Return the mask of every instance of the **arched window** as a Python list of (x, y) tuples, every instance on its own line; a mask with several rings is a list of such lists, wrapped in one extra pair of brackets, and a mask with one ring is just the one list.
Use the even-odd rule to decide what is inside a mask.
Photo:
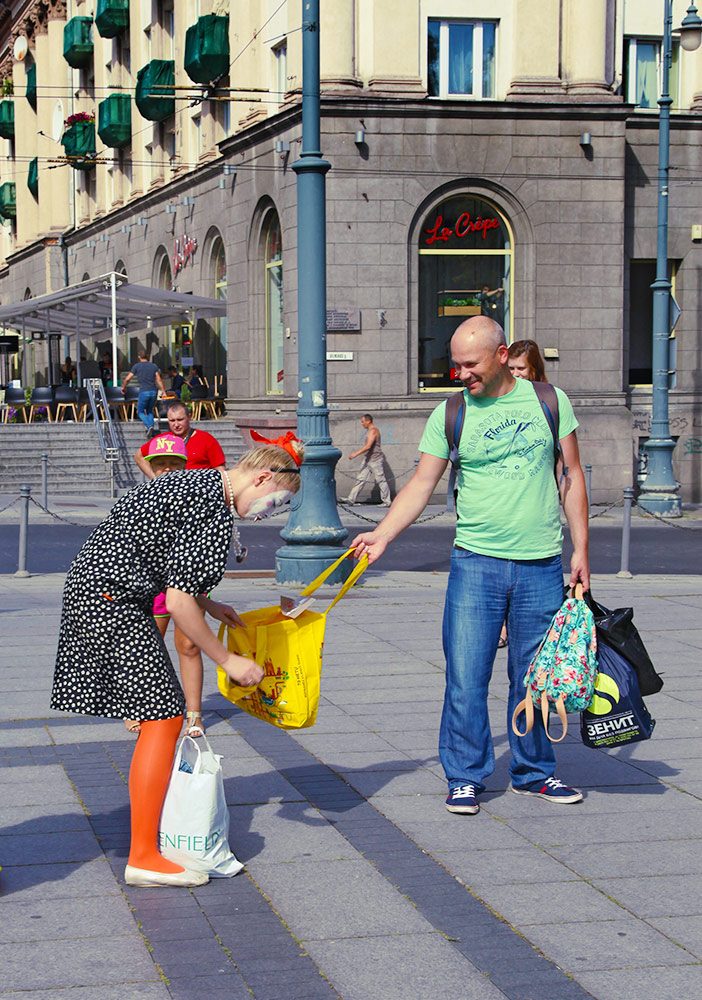
[[(217, 236), (213, 241), (211, 253), (211, 269), (214, 299), (227, 301), (227, 269), (225, 247), (221, 237)], [(213, 319), (213, 327), (215, 336), (214, 355), (212, 369), (218, 384), (217, 388), (222, 389), (226, 378), (227, 348), (227, 315)]]
[(264, 229), (265, 305), (266, 352), (266, 394), (282, 394), (284, 390), (284, 308), (283, 285), (282, 235), (277, 211), (271, 210), (265, 222)]
[(441, 203), (426, 217), (419, 233), (419, 302), (418, 387), (420, 391), (450, 388), (456, 384), (451, 370), (450, 339), (458, 325), (470, 316), (488, 315), (504, 328), (508, 341), (512, 339), (512, 300), (513, 270), (512, 263), (513, 243), (507, 222), (493, 204), (482, 198), (466, 194), (452, 196)]
[[(146, 347), (152, 361), (160, 367), (162, 372), (166, 371), (171, 364), (181, 365), (181, 353), (190, 353), (182, 351), (182, 336), (180, 327), (173, 327), (163, 326), (145, 333)], [(168, 253), (162, 245), (155, 254), (153, 270), (153, 287), (169, 291), (173, 290), (173, 279), (170, 259)], [(134, 357), (141, 342), (138, 337), (131, 337), (131, 352)]]
[(127, 271), (126, 266), (123, 260), (119, 259), (114, 266), (114, 273), (122, 275), (127, 278)]

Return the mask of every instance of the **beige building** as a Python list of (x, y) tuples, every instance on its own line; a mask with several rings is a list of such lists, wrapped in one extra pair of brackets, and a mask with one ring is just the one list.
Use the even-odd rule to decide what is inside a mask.
[[(486, 311), (502, 322), (510, 339), (535, 338), (547, 354), (548, 377), (572, 396), (582, 427), (584, 461), (592, 463), (595, 499), (612, 498), (637, 475), (638, 444), (648, 431), (651, 390), (651, 293), (656, 243), (657, 130), (663, 3), (659, 0), (321, 0), (322, 152), (333, 166), (327, 177), (329, 395), (334, 439), (343, 447), (355, 441), (359, 408), (375, 413), (397, 486), (406, 480), (426, 414), (453, 386), (447, 340), (463, 316)], [(222, 379), (235, 414), (293, 413), (296, 403), (296, 195), (292, 164), (300, 149), (301, 0), (250, 0), (229, 6), (227, 0), (23, 0), (0, 12), (0, 275), (0, 300), (5, 304), (117, 269), (132, 281), (227, 299), (227, 320), (143, 333), (160, 364), (201, 363), (209, 380)], [(701, 500), (702, 416), (699, 362), (701, 179), (702, 51), (686, 53), (673, 43), (669, 251), (675, 292), (683, 313), (676, 329), (677, 382), (670, 395), (676, 469), (688, 500)], [(12, 373), (30, 383), (52, 379), (45, 343), (27, 333)], [(120, 338), (120, 368), (128, 367), (140, 338)], [(80, 347), (84, 357), (97, 357), (105, 345), (99, 338)], [(675, 2), (673, 25), (680, 25), (688, 3)]]

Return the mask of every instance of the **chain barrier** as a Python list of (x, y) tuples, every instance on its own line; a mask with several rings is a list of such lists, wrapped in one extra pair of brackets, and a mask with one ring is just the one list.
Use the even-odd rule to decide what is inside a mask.
[(633, 505), (645, 516), (679, 530), (696, 531), (700, 531), (700, 528), (690, 525), (679, 524), (675, 521), (671, 519), (662, 517), (662, 516), (646, 510), (640, 506), (637, 500), (633, 500)]
[(20, 497), (16, 497), (13, 499), (7, 504), (4, 507), (0, 508), (0, 514), (7, 510), (16, 504), (19, 498)]
[[(378, 519), (370, 518), (353, 510), (351, 506), (337, 501), (337, 506), (347, 513), (363, 521), (376, 525), (381, 524), (382, 518)], [(414, 521), (413, 524), (418, 525), (426, 523), (444, 515), (450, 513), (443, 509), (439, 511)]]
[(51, 511), (38, 501), (32, 496), (28, 497), (32, 504), (57, 521), (74, 526), (85, 527), (90, 527), (91, 525), (85, 522), (78, 522), (70, 520)]
[[(411, 468), (401, 473), (393, 474), (391, 478), (398, 481), (409, 475), (413, 474), (416, 470), (416, 465)], [(348, 473), (342, 470), (336, 469), (335, 472), (335, 476), (340, 475), (353, 482), (357, 480), (359, 474)]]
[(624, 502), (623, 498), (618, 500), (607, 506), (603, 509), (596, 512), (598, 513), (590, 514), (589, 520), (593, 520), (597, 518), (606, 514), (617, 507), (622, 506)]

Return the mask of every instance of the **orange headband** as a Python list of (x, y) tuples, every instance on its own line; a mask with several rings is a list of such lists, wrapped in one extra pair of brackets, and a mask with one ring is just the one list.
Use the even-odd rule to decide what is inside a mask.
[(253, 440), (260, 443), (276, 446), (286, 451), (293, 459), (298, 467), (302, 464), (302, 459), (293, 446), (292, 442), (300, 441), (292, 431), (288, 431), (285, 435), (274, 439), (267, 438), (251, 428), (250, 433)]

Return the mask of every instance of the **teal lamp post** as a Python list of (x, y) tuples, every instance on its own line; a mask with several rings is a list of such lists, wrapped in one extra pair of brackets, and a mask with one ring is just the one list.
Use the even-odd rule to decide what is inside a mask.
[[(281, 583), (309, 583), (344, 551), (342, 544), (348, 533), (341, 523), (337, 512), (334, 473), (341, 452), (332, 445), (329, 424), (326, 358), (326, 243), (325, 176), (331, 164), (321, 157), (320, 118), (320, 95), (319, 0), (302, 0), (302, 37), (303, 59), (302, 99), (302, 143), (300, 159), (291, 165), (297, 179), (298, 347), (299, 365), (297, 423), (298, 436), (305, 442), (305, 456), (301, 471), (301, 490), (293, 501), (288, 523), (281, 533), (286, 544), (276, 552), (276, 580)], [(352, 567), (343, 564), (329, 583), (340, 583)]]
[[(668, 274), (668, 219), (670, 140), (670, 108), (672, 101), (669, 91), (670, 70), (672, 59), (672, 0), (665, 0), (662, 72), (662, 90), (659, 102), (659, 133), (656, 279), (651, 286), (653, 293), (652, 407), (650, 436), (645, 445), (647, 460), (647, 472), (638, 501), (639, 506), (652, 513), (671, 518), (681, 516), (682, 511), (679, 484), (674, 478), (672, 458), (675, 445), (670, 433), (669, 412), (669, 396), (671, 285)], [(679, 28), (681, 47), (688, 51), (696, 51), (702, 41), (702, 21), (693, 2)]]

